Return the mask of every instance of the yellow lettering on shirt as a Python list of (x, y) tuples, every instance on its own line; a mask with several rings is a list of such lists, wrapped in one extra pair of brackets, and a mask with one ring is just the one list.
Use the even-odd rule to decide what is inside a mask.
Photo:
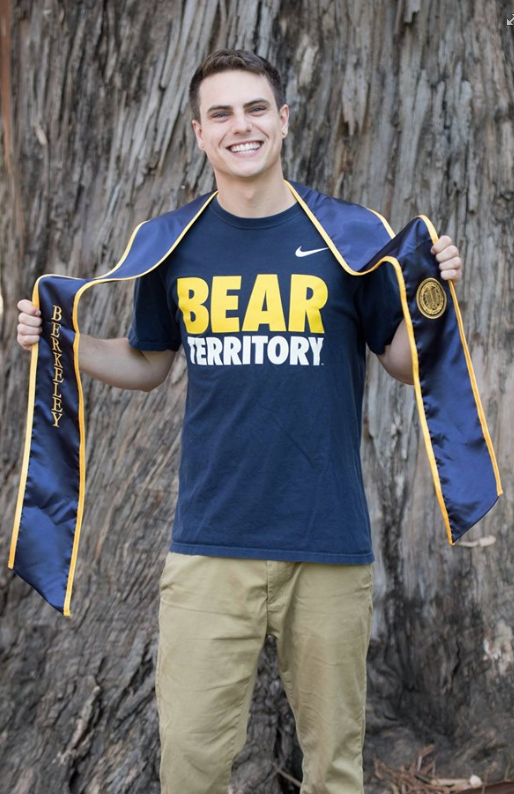
[(314, 275), (292, 274), (291, 279), (290, 310), (289, 315), (288, 330), (292, 332), (305, 332), (305, 319), (307, 318), (311, 333), (324, 333), (324, 328), (321, 316), (321, 310), (328, 300), (328, 287), (322, 279)]
[[(197, 277), (185, 277), (177, 279), (178, 304), (183, 316), (187, 334), (198, 335), (205, 333), (210, 326), (213, 333), (257, 332), (264, 326), (268, 326), (270, 332), (305, 332), (307, 322), (311, 333), (324, 333), (321, 311), (328, 299), (328, 287), (322, 279), (314, 275), (291, 274), (289, 317), (287, 325), (285, 317), (279, 282), (277, 274), (260, 274), (256, 276), (242, 324), (238, 316), (228, 316), (230, 312), (237, 313), (240, 307), (240, 295), (242, 276), (213, 276), (211, 289), (204, 279)], [(54, 356), (60, 350), (57, 340), (53, 337)], [(206, 305), (210, 293), (210, 312)]]
[(241, 287), (241, 276), (215, 276), (212, 281), (211, 302), (211, 328), (214, 333), (231, 333), (239, 331), (239, 317), (227, 317), (227, 311), (237, 311), (239, 304), (239, 295), (228, 294), (230, 289), (239, 291)]
[(248, 304), (242, 328), (243, 331), (258, 331), (262, 325), (268, 325), (270, 331), (286, 331), (286, 326), (277, 274), (259, 274), (256, 278)]
[(207, 308), (203, 305), (207, 299), (209, 292), (208, 284), (202, 279), (197, 277), (184, 277), (177, 280), (178, 305), (183, 315), (184, 323), (189, 334), (199, 334), (203, 333), (207, 330), (209, 323), (209, 313)]

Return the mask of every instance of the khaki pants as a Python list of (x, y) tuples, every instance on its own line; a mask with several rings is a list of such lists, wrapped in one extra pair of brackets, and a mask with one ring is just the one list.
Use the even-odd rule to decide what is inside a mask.
[(161, 772), (162, 794), (226, 794), (233, 760), (243, 747), (259, 655), (267, 635), (275, 635), (282, 680), (296, 720), (298, 737), (304, 756), (302, 794), (363, 794), (362, 749), (364, 734), (366, 679), (366, 660), (371, 620), (371, 566), (332, 565), (194, 556), (169, 553), (161, 580), (160, 633), (156, 683), (162, 749)]

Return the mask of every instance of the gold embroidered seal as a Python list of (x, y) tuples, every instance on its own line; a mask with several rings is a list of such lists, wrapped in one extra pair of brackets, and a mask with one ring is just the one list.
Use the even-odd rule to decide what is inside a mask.
[(435, 319), (441, 316), (447, 308), (447, 297), (445, 292), (439, 281), (433, 278), (426, 278), (419, 286), (417, 290), (416, 297), (417, 304), (420, 311), (424, 316), (430, 319)]

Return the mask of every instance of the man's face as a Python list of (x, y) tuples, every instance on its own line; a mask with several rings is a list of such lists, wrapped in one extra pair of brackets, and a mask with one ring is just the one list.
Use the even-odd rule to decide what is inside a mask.
[(282, 141), (287, 133), (289, 110), (286, 104), (279, 110), (270, 84), (265, 76), (243, 71), (226, 71), (210, 76), (201, 82), (199, 94), (200, 119), (193, 120), (193, 126), (199, 147), (205, 152), (214, 171), (219, 186), (240, 180), (255, 180), (267, 175), (282, 175), (280, 156)]

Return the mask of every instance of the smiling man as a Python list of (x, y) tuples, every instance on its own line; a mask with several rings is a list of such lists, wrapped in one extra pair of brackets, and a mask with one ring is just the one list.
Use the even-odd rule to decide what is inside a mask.
[[(296, 202), (284, 182), (281, 163), (282, 142), (288, 131), (289, 109), (283, 100), (278, 80), (272, 88), (266, 75), (244, 71), (226, 71), (210, 74), (201, 81), (195, 76), (192, 81), (190, 95), (194, 115), (193, 126), (199, 146), (205, 152), (215, 173), (220, 200), (227, 211), (251, 217), (257, 217), (262, 214), (273, 215), (286, 209)], [(244, 209), (238, 204), (242, 195), (245, 205)]]
[[(411, 353), (394, 274), (384, 265), (360, 279), (343, 270), (317, 220), (282, 176), (281, 152), (290, 119), (279, 74), (269, 62), (250, 52), (225, 50), (212, 54), (199, 67), (190, 84), (194, 134), (213, 169), (218, 192), (208, 200), (172, 255), (136, 283), (133, 321), (127, 338), (105, 340), (80, 336), (80, 370), (117, 387), (150, 390), (163, 382), (181, 345), (188, 361), (188, 391), (183, 431), (179, 494), (169, 553), (161, 581), (160, 632), (156, 681), (162, 746), (162, 794), (226, 794), (233, 760), (243, 745), (259, 655), (267, 635), (275, 635), (282, 679), (294, 713), (304, 758), (303, 794), (361, 794), (367, 652), (371, 617), (371, 536), (359, 455), (366, 344), (392, 376), (406, 383), (412, 382)], [(443, 237), (433, 246), (442, 279), (460, 280), (461, 260), (449, 237)], [(42, 318), (30, 301), (21, 301), (18, 340), (26, 350), (39, 339)], [(328, 199), (336, 223), (344, 223), (349, 211), (378, 220), (366, 209)]]

